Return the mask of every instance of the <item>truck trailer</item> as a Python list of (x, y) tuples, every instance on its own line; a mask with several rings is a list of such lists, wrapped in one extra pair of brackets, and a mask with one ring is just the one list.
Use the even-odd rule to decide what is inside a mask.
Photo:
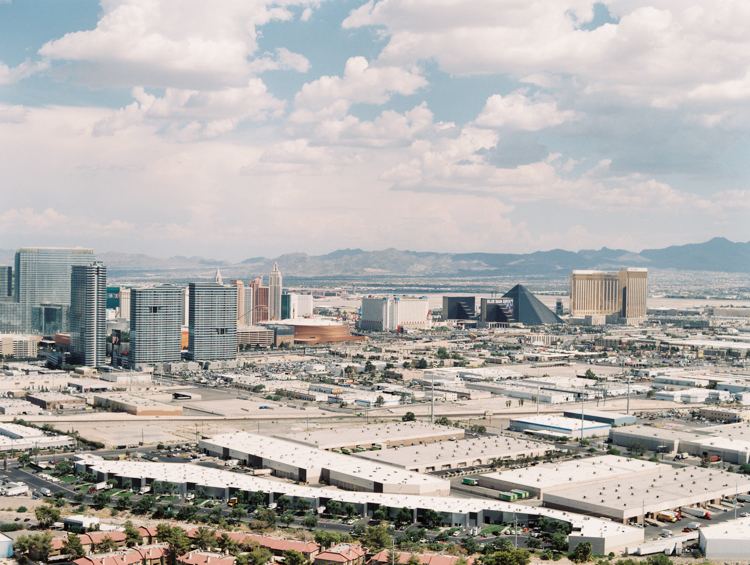
[(683, 514), (687, 514), (692, 516), (709, 520), (711, 519), (711, 515), (706, 509), (698, 508), (692, 508), (684, 507), (680, 509)]

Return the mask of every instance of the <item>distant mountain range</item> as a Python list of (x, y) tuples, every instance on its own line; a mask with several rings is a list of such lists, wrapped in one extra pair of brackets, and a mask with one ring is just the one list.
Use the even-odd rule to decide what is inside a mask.
[[(644, 250), (639, 253), (616, 249), (584, 250), (573, 252), (558, 249), (524, 254), (482, 253), (443, 253), (406, 251), (391, 249), (370, 252), (359, 249), (342, 249), (325, 255), (311, 256), (301, 253), (286, 254), (276, 258), (255, 257), (236, 263), (198, 257), (177, 256), (165, 259), (145, 255), (110, 252), (97, 254), (97, 258), (105, 263), (110, 277), (175, 277), (205, 275), (220, 267), (226, 278), (270, 273), (275, 261), (284, 275), (307, 277), (389, 275), (433, 276), (456, 275), (460, 276), (533, 275), (566, 274), (573, 269), (616, 269), (626, 267), (643, 267), (658, 269), (750, 273), (750, 243), (736, 243), (723, 238), (715, 238), (705, 243)], [(0, 250), (0, 264), (13, 264), (13, 250)]]

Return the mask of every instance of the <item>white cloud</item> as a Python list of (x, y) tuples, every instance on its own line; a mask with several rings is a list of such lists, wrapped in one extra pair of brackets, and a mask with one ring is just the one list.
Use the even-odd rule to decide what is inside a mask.
[(22, 63), (12, 69), (0, 61), (0, 85), (12, 84), (48, 69), (50, 64), (46, 61), (41, 61), (33, 62), (28, 58)]
[(253, 72), (257, 73), (269, 70), (293, 70), (304, 73), (308, 71), (310, 67), (309, 59), (300, 54), (294, 53), (284, 48), (276, 48), (276, 57), (264, 56), (256, 59), (249, 65)]
[(0, 106), (0, 123), (22, 123), (27, 119), (28, 111), (25, 107), (20, 105), (8, 106)]
[(245, 88), (226, 88), (222, 90), (206, 92), (176, 89), (166, 89), (164, 96), (159, 97), (146, 93), (142, 87), (133, 88), (132, 94), (136, 101), (95, 124), (92, 132), (96, 135), (110, 135), (120, 130), (147, 121), (169, 124), (171, 133), (188, 140), (211, 138), (233, 130), (239, 122), (245, 119), (263, 120), (271, 116), (280, 116), (285, 104), (268, 93), (261, 79), (252, 78)]
[(728, 98), (747, 100), (750, 96), (746, 78), (750, 60), (750, 13), (744, 0), (691, 0), (687, 2), (669, 1), (651, 5), (643, 1), (617, 0), (606, 4), (618, 23), (608, 23), (590, 31), (580, 28), (580, 23), (591, 20), (594, 2), (582, 0), (560, 0), (498, 3), (489, 11), (486, 3), (478, 0), (462, 2), (447, 0), (382, 0), (376, 3), (371, 1), (352, 11), (343, 24), (345, 28), (382, 26), (389, 41), (378, 60), (385, 65), (411, 65), (421, 60), (436, 59), (442, 70), (456, 75), (509, 73), (538, 84), (556, 82), (555, 75), (574, 75), (588, 93), (613, 92), (645, 104), (674, 108), (692, 97), (706, 97), (713, 101)]
[(576, 117), (574, 111), (558, 111), (556, 101), (533, 101), (526, 97), (523, 91), (516, 91), (504, 97), (498, 94), (489, 97), (481, 113), (475, 121), (476, 125), (482, 126), (531, 131), (537, 131), (545, 128), (559, 125)]
[[(69, 33), (42, 46), (38, 53), (49, 60), (75, 61), (78, 65), (59, 71), (75, 73), (79, 79), (90, 84), (128, 86), (139, 84), (147, 86), (198, 89), (220, 88), (228, 86), (239, 87), (246, 83), (253, 69), (250, 59), (258, 48), (256, 28), (274, 20), (291, 20), (293, 15), (287, 8), (269, 0), (231, 0), (209, 3), (199, 0), (103, 0), (102, 5), (103, 13), (95, 29)], [(314, 1), (299, 0), (301, 5), (318, 4)], [(301, 63), (298, 57), (292, 68), (300, 69)]]
[(365, 57), (352, 57), (347, 61), (343, 77), (331, 76), (324, 76), (310, 83), (305, 84), (295, 97), (295, 110), (290, 117), (290, 121), (303, 123), (328, 118), (343, 118), (352, 103), (384, 104), (395, 94), (409, 95), (428, 84), (417, 68), (406, 70), (399, 67), (384, 67), (370, 66)]

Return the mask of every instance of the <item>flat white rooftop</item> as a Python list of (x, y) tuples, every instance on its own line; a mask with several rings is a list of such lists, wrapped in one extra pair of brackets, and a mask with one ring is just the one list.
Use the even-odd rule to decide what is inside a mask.
[(703, 527), (700, 531), (703, 537), (709, 540), (715, 541), (726, 540), (750, 540), (750, 518), (737, 518), (739, 519), (724, 522), (720, 524)]
[(582, 426), (584, 430), (591, 429), (607, 429), (611, 426), (603, 423), (552, 415), (540, 415), (538, 416), (526, 416), (512, 419), (510, 423), (529, 424), (541, 427), (548, 428), (552, 431), (559, 430), (563, 431), (568, 430), (580, 430)]
[(443, 441), (434, 443), (359, 453), (355, 456), (375, 461), (379, 461), (406, 468), (432, 466), (436, 470), (443, 468), (454, 468), (458, 465), (467, 466), (482, 464), (493, 458), (504, 458), (515, 459), (520, 456), (542, 454), (553, 450), (549, 444), (523, 439), (519, 439), (503, 436), (495, 436), (451, 441)]
[(495, 478), (513, 483), (535, 489), (549, 490), (555, 487), (566, 487), (603, 481), (647, 474), (658, 473), (661, 468), (671, 468), (665, 465), (637, 459), (631, 459), (621, 456), (607, 455), (605, 456), (540, 465), (517, 470), (507, 470), (502, 472), (485, 474), (485, 478)]
[[(463, 437), (464, 430), (435, 425), (426, 422), (416, 421), (414, 422), (396, 422), (384, 424), (356, 426), (352, 427), (339, 427), (309, 432), (301, 432), (277, 435), (276, 437), (289, 440), (322, 449), (330, 449), (342, 447), (383, 443), (387, 445), (408, 442), (418, 443), (448, 436)], [(351, 389), (344, 389), (354, 392), (361, 392)]]

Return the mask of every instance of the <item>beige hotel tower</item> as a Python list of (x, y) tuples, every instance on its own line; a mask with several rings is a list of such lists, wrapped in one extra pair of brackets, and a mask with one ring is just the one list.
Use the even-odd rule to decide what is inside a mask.
[(575, 270), (570, 273), (570, 314), (574, 317), (606, 317), (606, 323), (638, 323), (647, 316), (647, 268), (628, 268), (615, 272)]

